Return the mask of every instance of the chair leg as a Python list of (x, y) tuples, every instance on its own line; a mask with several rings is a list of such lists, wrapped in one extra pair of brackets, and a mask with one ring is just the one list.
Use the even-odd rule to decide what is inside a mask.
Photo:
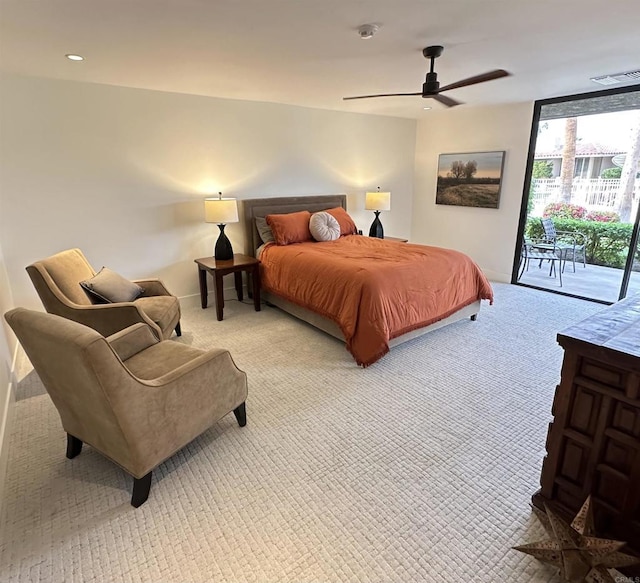
[(83, 442), (71, 434), (67, 434), (67, 444), (66, 457), (71, 460), (81, 453)]
[(526, 261), (525, 263), (523, 256), (522, 258), (521, 256), (518, 270), (517, 281), (519, 280), (524, 270)]
[(526, 268), (527, 272), (528, 271), (529, 263), (530, 259), (523, 259), (525, 258), (521, 259), (522, 263), (519, 273), (517, 277), (517, 281), (519, 281), (523, 274)]
[(181, 327), (181, 326), (180, 322), (178, 322), (175, 328), (176, 335), (179, 337), (182, 336)]
[(563, 269), (561, 268), (558, 269), (559, 277), (560, 286), (561, 288), (563, 284), (562, 281), (562, 273)]
[(232, 411), (235, 416), (240, 427), (244, 427), (246, 424), (246, 407), (244, 402)]
[(150, 472), (141, 478), (134, 478), (133, 491), (131, 501), (131, 505), (137, 508), (143, 504), (148, 498), (150, 490), (152, 478), (152, 472)]
[(476, 321), (477, 319), (477, 314), (474, 314), (470, 316), (470, 320), (472, 321)]

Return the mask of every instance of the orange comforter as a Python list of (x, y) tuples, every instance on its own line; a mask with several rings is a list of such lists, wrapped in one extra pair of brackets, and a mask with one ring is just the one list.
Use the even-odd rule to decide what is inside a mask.
[(413, 330), (429, 325), (480, 299), (494, 300), (489, 282), (474, 261), (464, 254), (453, 250), (377, 239), (353, 234), (330, 242), (310, 242), (281, 246), (267, 244), (260, 255), (262, 288), (334, 321), (340, 326), (346, 340), (347, 348), (359, 365), (367, 366), (375, 362), (389, 351), (388, 340)]

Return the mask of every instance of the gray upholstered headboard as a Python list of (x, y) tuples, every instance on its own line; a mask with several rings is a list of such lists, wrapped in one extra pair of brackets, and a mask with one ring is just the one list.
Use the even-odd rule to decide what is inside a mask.
[(246, 255), (255, 256), (255, 252), (262, 243), (255, 224), (255, 217), (264, 217), (270, 214), (281, 214), (307, 210), (313, 213), (331, 208), (340, 207), (346, 209), (346, 194), (337, 194), (333, 195), (320, 195), (293, 197), (286, 197), (251, 199), (242, 201), (247, 246)]

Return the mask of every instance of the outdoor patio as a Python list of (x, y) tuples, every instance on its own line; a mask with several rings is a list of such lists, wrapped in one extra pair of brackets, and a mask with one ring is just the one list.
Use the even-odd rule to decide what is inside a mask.
[[(560, 284), (558, 274), (549, 276), (549, 263), (545, 261), (540, 268), (537, 261), (530, 260), (529, 270), (524, 271), (518, 283), (526, 284), (574, 295), (611, 302), (617, 301), (624, 270), (588, 264), (583, 268), (582, 263), (576, 262), (576, 270), (574, 274), (571, 262), (567, 262), (562, 278), (562, 288)], [(632, 272), (628, 290), (627, 297), (640, 292), (640, 272)]]

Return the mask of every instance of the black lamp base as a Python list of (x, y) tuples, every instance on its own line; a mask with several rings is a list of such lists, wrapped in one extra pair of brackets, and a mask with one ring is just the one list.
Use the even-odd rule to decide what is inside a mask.
[(369, 237), (374, 237), (384, 239), (384, 232), (382, 224), (379, 218), (380, 211), (374, 211), (375, 215), (375, 219), (371, 225), (369, 233)]
[(215, 259), (220, 261), (233, 259), (234, 255), (231, 243), (224, 232), (225, 224), (219, 224), (220, 234), (217, 240), (215, 245), (214, 256)]

